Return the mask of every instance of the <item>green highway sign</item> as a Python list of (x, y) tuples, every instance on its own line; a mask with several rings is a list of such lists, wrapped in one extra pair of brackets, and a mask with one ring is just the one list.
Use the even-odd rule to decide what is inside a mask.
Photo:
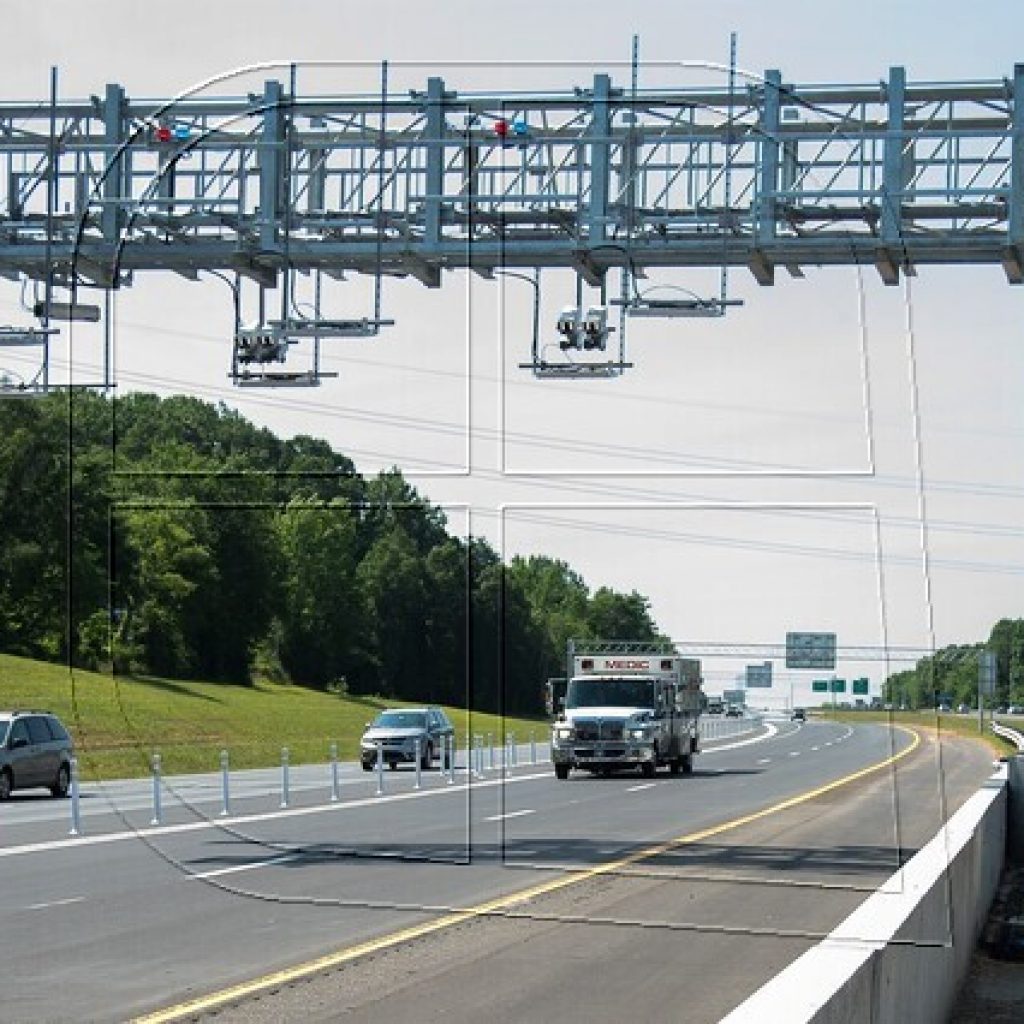
[(812, 683), (812, 692), (828, 692), (829, 686), (829, 680), (814, 680)]
[(833, 679), (831, 682), (831, 688), (833, 693), (846, 693), (846, 679)]
[(866, 678), (859, 678), (852, 681), (852, 692), (856, 695), (867, 695), (869, 692), (869, 680)]

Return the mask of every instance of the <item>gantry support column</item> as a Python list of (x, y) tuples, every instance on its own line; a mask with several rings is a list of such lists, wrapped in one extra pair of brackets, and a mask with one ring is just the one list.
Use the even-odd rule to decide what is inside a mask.
[(1014, 69), (1011, 144), (1010, 192), (1008, 198), (1008, 243), (1003, 265), (1008, 281), (1013, 284), (1024, 284), (1024, 64), (1016, 64)]
[(764, 93), (760, 129), (760, 167), (757, 180), (758, 192), (755, 210), (755, 244), (751, 253), (749, 267), (757, 282), (764, 287), (774, 284), (774, 267), (767, 251), (776, 240), (777, 192), (779, 180), (779, 143), (781, 72), (777, 70), (766, 70), (764, 78)]
[(884, 146), (880, 222), (881, 244), (876, 255), (876, 266), (885, 285), (892, 286), (899, 285), (900, 268), (905, 262), (903, 255), (902, 208), (904, 184), (904, 133), (906, 81), (905, 68), (891, 67), (887, 92), (888, 122)]

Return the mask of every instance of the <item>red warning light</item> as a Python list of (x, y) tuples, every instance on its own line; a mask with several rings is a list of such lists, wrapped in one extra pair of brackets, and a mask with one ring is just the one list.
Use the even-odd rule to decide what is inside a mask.
[(172, 141), (173, 135), (171, 128), (167, 126), (158, 126), (154, 132), (154, 141), (161, 143), (167, 143)]
[(507, 121), (503, 119), (498, 119), (494, 125), (494, 131), (497, 136), (504, 138), (508, 135), (509, 129), (509, 125)]

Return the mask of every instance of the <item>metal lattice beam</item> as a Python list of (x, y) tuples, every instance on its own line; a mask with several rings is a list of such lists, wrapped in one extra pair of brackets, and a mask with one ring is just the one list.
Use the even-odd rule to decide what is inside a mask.
[(990, 82), (913, 84), (895, 67), (884, 82), (857, 86), (788, 86), (776, 70), (740, 89), (631, 91), (598, 74), (587, 87), (544, 95), (459, 94), (434, 77), (423, 92), (341, 98), (292, 96), (274, 80), (256, 97), (191, 99), (175, 104), (131, 101), (117, 84), (90, 100), (0, 104), (0, 252), (0, 275), (42, 278), (54, 267), (56, 283), (87, 280), (105, 286), (126, 283), (136, 271), (171, 270), (189, 277), (208, 269), (241, 271), (270, 286), (283, 268), (412, 276), (437, 287), (445, 269), (470, 268), (488, 276), (498, 267), (574, 268), (595, 282), (610, 268), (747, 266), (761, 284), (771, 284), (778, 266), (798, 275), (808, 266), (873, 264), (888, 284), (918, 264), (989, 264), (1001, 266), (1012, 283), (1024, 281), (1024, 64), (1008, 78)]

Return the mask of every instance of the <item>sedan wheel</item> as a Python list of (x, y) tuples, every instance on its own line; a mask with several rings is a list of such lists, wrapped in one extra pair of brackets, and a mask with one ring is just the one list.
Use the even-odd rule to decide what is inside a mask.
[(0, 800), (6, 800), (10, 797), (13, 787), (13, 782), (12, 777), (9, 771), (0, 772)]
[(67, 765), (61, 765), (55, 782), (50, 788), (52, 796), (56, 798), (67, 798), (70, 786), (70, 775)]

